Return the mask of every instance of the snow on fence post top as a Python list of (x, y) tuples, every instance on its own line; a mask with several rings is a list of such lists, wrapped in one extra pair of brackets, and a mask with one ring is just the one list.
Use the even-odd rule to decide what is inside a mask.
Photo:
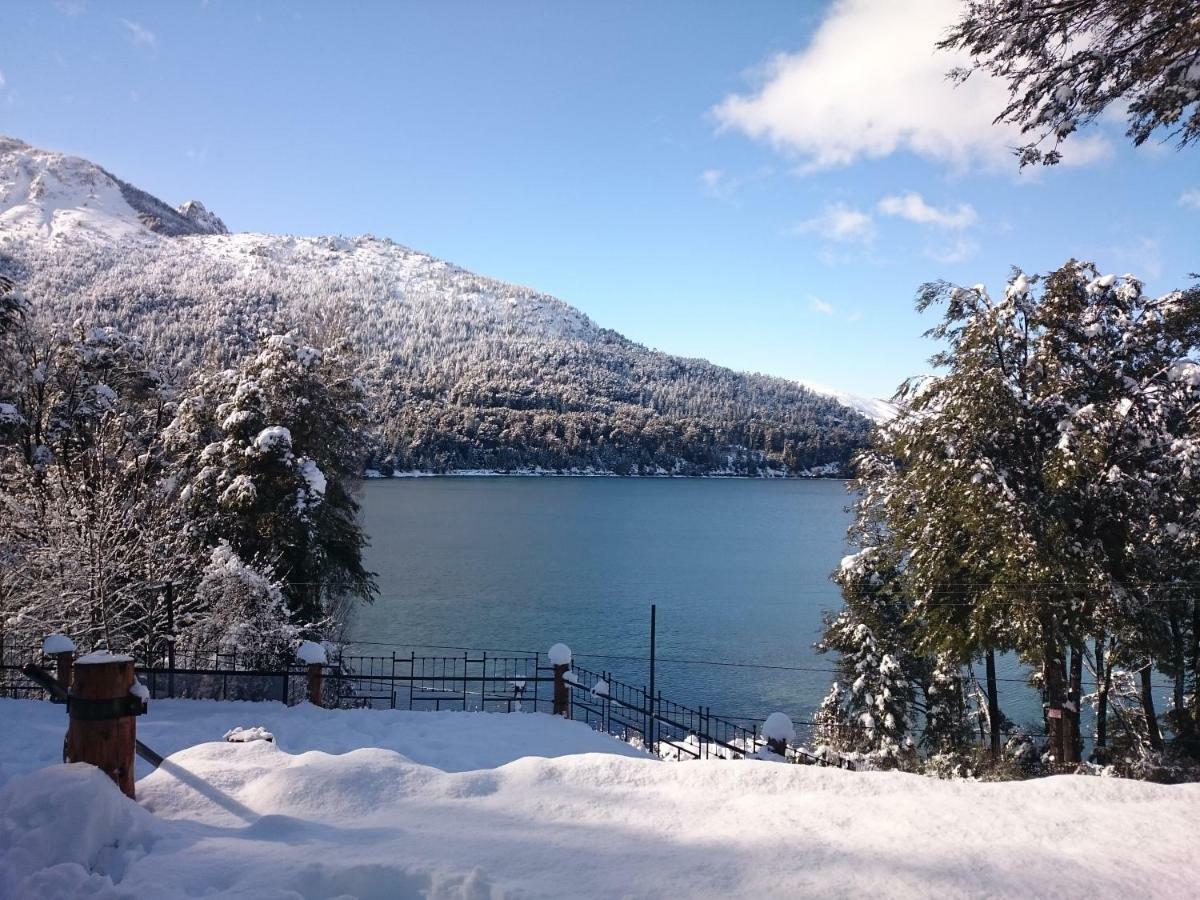
[(323, 665), (327, 664), (327, 657), (325, 649), (321, 644), (311, 641), (301, 641), (298, 647), (296, 653), (298, 659), (302, 662), (308, 665)]
[(570, 665), (572, 661), (572, 651), (565, 643), (556, 643), (548, 650), (548, 656), (551, 664), (555, 666)]
[(571, 717), (570, 702), (570, 689), (567, 682), (574, 683), (573, 673), (569, 672), (572, 656), (570, 648), (562, 643), (556, 643), (548, 649), (548, 657), (554, 669), (554, 673), (552, 711), (555, 716)]
[(78, 658), (75, 662), (75, 666), (96, 665), (100, 665), (112, 663), (126, 663), (134, 661), (131, 656), (123, 654), (114, 654), (106, 649), (99, 649)]
[(793, 723), (787, 715), (780, 712), (774, 712), (768, 716), (762, 727), (762, 736), (767, 742), (770, 749), (781, 756), (786, 753), (786, 744), (795, 739), (795, 731)]
[(46, 636), (43, 642), (42, 651), (46, 656), (52, 656), (62, 653), (70, 653), (75, 651), (76, 647), (73, 641), (66, 635), (59, 633), (53, 633)]

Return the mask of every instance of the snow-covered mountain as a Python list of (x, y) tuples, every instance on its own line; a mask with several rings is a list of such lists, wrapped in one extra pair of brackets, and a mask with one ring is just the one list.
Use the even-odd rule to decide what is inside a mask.
[(373, 465), (403, 469), (568, 469), (632, 472), (785, 474), (844, 464), (864, 440), (876, 411), (847, 397), (830, 397), (783, 379), (734, 372), (703, 361), (672, 356), (635, 344), (554, 297), (480, 276), (384, 239), (230, 233), (221, 220), (195, 200), (173, 208), (91, 162), (0, 137), (0, 270), (19, 280), (44, 317), (117, 325), (139, 336), (181, 375), (203, 363), (228, 363), (251, 345), (262, 328), (295, 324), (318, 339), (351, 338), (366, 359), (379, 445)]
[(856, 411), (874, 422), (883, 422), (895, 417), (897, 410), (895, 404), (882, 398), (865, 397), (848, 393), (835, 389), (809, 382), (802, 382), (806, 387), (815, 392), (831, 398), (843, 405)]
[(0, 226), (5, 232), (32, 237), (115, 240), (141, 237), (147, 233), (170, 236), (229, 233), (223, 222), (194, 200), (175, 209), (84, 159), (38, 149), (16, 139), (0, 136)]

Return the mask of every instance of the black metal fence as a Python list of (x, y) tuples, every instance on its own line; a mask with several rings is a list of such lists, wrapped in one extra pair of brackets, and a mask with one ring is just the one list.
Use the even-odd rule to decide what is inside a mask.
[[(468, 652), (454, 656), (419, 656), (414, 653), (382, 656), (336, 655), (324, 669), (323, 703), (326, 707), (507, 712), (552, 712), (554, 669), (532, 654), (499, 656)], [(597, 672), (576, 666), (567, 672), (569, 717), (669, 759), (740, 759), (762, 752), (767, 744), (752, 726), (713, 714), (708, 707), (690, 707), (613, 678), (609, 672)], [(173, 669), (156, 659), (137, 667), (138, 675), (154, 699), (177, 698), (228, 700), (274, 701), (292, 705), (306, 698), (308, 671), (302, 664), (261, 668), (261, 661), (219, 651), (178, 651)], [(22, 664), (53, 665), (53, 660), (35, 649), (9, 648), (0, 653), (0, 697), (45, 698), (44, 692), (20, 673)], [(788, 746), (787, 759), (796, 762), (828, 764), (799, 746)]]

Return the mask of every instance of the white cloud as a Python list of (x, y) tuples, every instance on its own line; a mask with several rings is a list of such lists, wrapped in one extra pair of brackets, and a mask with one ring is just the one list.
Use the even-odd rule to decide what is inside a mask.
[[(1012, 149), (1026, 140), (1014, 126), (992, 124), (1007, 101), (1004, 83), (978, 73), (957, 87), (945, 77), (950, 69), (965, 62), (964, 56), (934, 50), (935, 42), (961, 11), (961, 0), (842, 0), (833, 4), (804, 51), (776, 56), (766, 65), (760, 85), (753, 92), (729, 95), (711, 111), (722, 128), (734, 129), (800, 157), (805, 171), (848, 165), (864, 158), (880, 158), (902, 150), (963, 170), (975, 167), (1017, 172)], [(1085, 163), (1108, 153), (1108, 144), (1098, 136), (1073, 136), (1066, 145), (1064, 163)]]
[[(1194, 188), (1183, 191), (1178, 200), (1179, 205), (1195, 210), (1200, 210), (1200, 188)], [(0, 87), (3, 83), (2, 77), (0, 77)]]
[(827, 205), (820, 215), (797, 224), (793, 229), (794, 233), (807, 234), (816, 234), (826, 239), (844, 242), (868, 242), (874, 237), (874, 222), (871, 215), (841, 203)]
[(86, 10), (86, 2), (83, 0), (56, 0), (53, 4), (56, 9), (61, 13), (70, 17), (75, 17), (83, 14)]
[(157, 38), (156, 34), (144, 26), (137, 22), (126, 19), (120, 19), (121, 22), (127, 30), (130, 41), (136, 46), (145, 47), (151, 49), (157, 49)]
[(0, 91), (6, 86), (6, 79), (4, 74), (2, 70), (0, 70)]
[(810, 298), (809, 308), (814, 311), (827, 316), (832, 316), (835, 311), (833, 305), (814, 296)]
[(913, 192), (887, 196), (880, 200), (878, 207), (879, 211), (886, 215), (899, 217), (915, 223), (926, 224), (948, 229), (959, 230), (973, 225), (977, 219), (976, 211), (968, 204), (960, 204), (953, 209), (947, 208), (939, 208), (929, 205), (920, 194)]

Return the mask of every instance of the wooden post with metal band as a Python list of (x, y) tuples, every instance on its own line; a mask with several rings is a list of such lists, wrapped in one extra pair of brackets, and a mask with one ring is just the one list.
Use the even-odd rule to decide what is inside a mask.
[(54, 658), (56, 663), (57, 682), (65, 692), (71, 685), (74, 654), (76, 649), (73, 641), (68, 637), (60, 633), (52, 633), (43, 640), (43, 655)]
[(99, 650), (75, 660), (73, 684), (67, 699), (69, 722), (64, 749), (64, 762), (83, 762), (96, 766), (110, 776), (125, 795), (134, 799), (135, 781), (134, 758), (136, 738), (135, 717), (146, 712), (145, 690), (136, 680), (132, 658)]

